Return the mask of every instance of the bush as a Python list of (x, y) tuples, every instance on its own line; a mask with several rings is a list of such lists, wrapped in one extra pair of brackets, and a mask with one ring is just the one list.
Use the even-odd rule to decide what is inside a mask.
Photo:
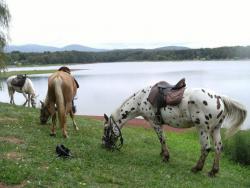
[(225, 153), (229, 158), (236, 162), (238, 162), (245, 165), (250, 165), (250, 131), (239, 131), (237, 134), (232, 137), (231, 137), (224, 141), (224, 145)]

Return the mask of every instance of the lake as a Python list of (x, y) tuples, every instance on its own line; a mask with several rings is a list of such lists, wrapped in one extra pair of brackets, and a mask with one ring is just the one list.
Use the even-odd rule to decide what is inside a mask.
[[(77, 107), (77, 114), (92, 115), (103, 115), (103, 113), (109, 114), (114, 110), (127, 98), (133, 93), (140, 89), (149, 85), (152, 85), (161, 80), (165, 80), (173, 84), (185, 76), (187, 87), (198, 88), (208, 88), (217, 92), (228, 96), (235, 99), (244, 104), (249, 112), (250, 108), (250, 102), (249, 98), (250, 94), (250, 87), (246, 87), (250, 82), (250, 61), (197, 61), (151, 62), (131, 62), (109, 63), (67, 65), (72, 69), (77, 69), (72, 73), (80, 85), (75, 103)], [(37, 94), (39, 93), (38, 100), (44, 100), (47, 90), (47, 78), (49, 74), (43, 75), (31, 75), (29, 76), (33, 83)], [(59, 68), (61, 66), (49, 66), (47, 67), (32, 67), (10, 68), (7, 70), (35, 70)], [(3, 81), (3, 88), (0, 92), (0, 102), (9, 102), (9, 100), (6, 83)], [(15, 94), (15, 98), (16, 104), (21, 104), (25, 101), (21, 94)], [(248, 117), (243, 128), (250, 128), (250, 120)]]

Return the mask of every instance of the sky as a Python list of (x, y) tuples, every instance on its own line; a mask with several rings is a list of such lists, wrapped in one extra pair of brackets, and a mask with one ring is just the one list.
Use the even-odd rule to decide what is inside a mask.
[(9, 44), (13, 45), (36, 44), (60, 47), (71, 44), (78, 44), (91, 47), (111, 49), (118, 48), (152, 48), (164, 46), (183, 46), (195, 48), (227, 46), (244, 45), (242, 46), (250, 45), (250, 0), (6, 0), (12, 16), (9, 32), (10, 38)]

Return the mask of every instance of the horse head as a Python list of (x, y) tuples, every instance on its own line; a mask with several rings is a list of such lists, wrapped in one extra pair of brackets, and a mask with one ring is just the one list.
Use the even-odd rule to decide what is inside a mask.
[(46, 124), (51, 115), (50, 114), (47, 104), (46, 106), (45, 103), (41, 101), (40, 100), (41, 105), (40, 114), (40, 123), (42, 124)]
[[(104, 115), (104, 120), (105, 118), (104, 127), (104, 133), (102, 139), (102, 144), (104, 148), (115, 150), (113, 149), (118, 149), (118, 150), (122, 147), (123, 143), (123, 139), (120, 128), (118, 126), (114, 120), (112, 116), (112, 114), (109, 118), (105, 113)], [(120, 144), (117, 144), (117, 142), (120, 137)]]

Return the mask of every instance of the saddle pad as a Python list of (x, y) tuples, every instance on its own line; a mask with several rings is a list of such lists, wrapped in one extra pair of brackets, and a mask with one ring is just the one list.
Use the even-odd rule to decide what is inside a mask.
[(26, 80), (26, 76), (20, 75), (16, 75), (18, 76), (11, 81), (11, 85), (22, 88), (23, 87)]

